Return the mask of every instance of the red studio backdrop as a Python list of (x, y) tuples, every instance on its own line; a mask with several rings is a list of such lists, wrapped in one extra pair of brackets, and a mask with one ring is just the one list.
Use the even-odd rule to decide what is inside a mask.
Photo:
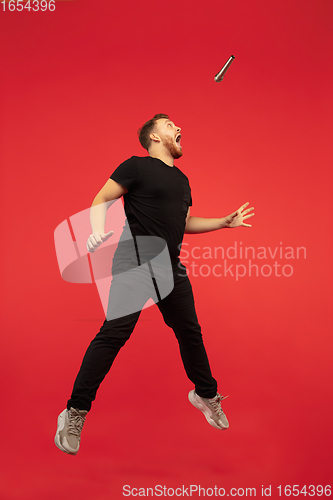
[[(2, 242), (1, 247), (1, 416), (1, 470), (0, 497), (4, 500), (54, 500), (62, 497), (101, 500), (150, 496), (171, 497), (269, 496), (273, 498), (304, 497), (329, 497), (332, 480), (332, 82), (332, 0), (210, 0), (169, 0), (163, 3), (150, 0), (75, 0), (54, 2), (54, 9), (42, 10), (43, 3), (10, 2), (0, 2), (1, 77), (0, 82), (0, 134)], [(79, 453), (75, 458), (59, 451), (53, 442), (58, 414), (64, 409), (84, 353), (105, 318), (95, 283), (70, 283), (62, 280), (55, 251), (54, 232), (59, 224), (87, 208), (118, 164), (132, 156), (148, 156), (137, 139), (137, 129), (156, 113), (166, 113), (182, 130), (183, 157), (174, 162), (189, 178), (193, 202), (191, 216), (220, 217), (230, 214), (247, 201), (255, 208), (250, 228), (225, 229), (210, 233), (185, 236), (181, 257), (190, 272), (196, 307), (213, 373), (221, 392), (230, 396), (222, 403), (231, 425), (224, 433), (208, 425), (202, 414), (190, 405), (186, 395), (193, 387), (185, 375), (173, 331), (165, 325), (156, 305), (144, 310), (134, 332), (102, 384), (85, 424)], [(231, 55), (236, 57), (221, 83), (213, 79)]]

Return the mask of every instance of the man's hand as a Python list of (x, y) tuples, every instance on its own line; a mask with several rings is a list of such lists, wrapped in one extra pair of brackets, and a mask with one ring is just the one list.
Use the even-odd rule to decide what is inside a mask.
[(115, 232), (111, 231), (107, 233), (103, 233), (95, 232), (89, 236), (88, 240), (86, 245), (89, 252), (92, 253)]
[(243, 221), (255, 215), (254, 213), (247, 215), (250, 211), (254, 209), (254, 207), (249, 208), (245, 210), (244, 209), (248, 206), (249, 202), (248, 202), (243, 205), (235, 212), (224, 218), (224, 227), (228, 228), (233, 228), (241, 226), (248, 227), (252, 227), (252, 225), (244, 223)]

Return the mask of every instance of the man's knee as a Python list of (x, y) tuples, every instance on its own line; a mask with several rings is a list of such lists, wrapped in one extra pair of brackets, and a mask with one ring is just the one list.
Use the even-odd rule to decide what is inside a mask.
[(104, 340), (108, 342), (112, 342), (113, 344), (122, 345), (128, 340), (132, 333), (138, 319), (134, 317), (130, 318), (126, 317), (113, 320), (105, 320), (99, 332), (96, 336), (96, 340)]
[(203, 344), (203, 339), (201, 331), (201, 328), (199, 324), (188, 327), (184, 327), (184, 326), (177, 328), (177, 325), (174, 329), (175, 334), (178, 341), (181, 346), (186, 347), (192, 348), (193, 347), (197, 347)]

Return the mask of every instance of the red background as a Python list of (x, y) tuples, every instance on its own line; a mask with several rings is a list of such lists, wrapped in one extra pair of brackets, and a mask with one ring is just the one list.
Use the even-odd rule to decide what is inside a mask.
[[(1, 444), (1, 499), (53, 500), (65, 496), (97, 500), (122, 499), (122, 485), (145, 488), (156, 485), (238, 488), (255, 487), (260, 498), (261, 486), (272, 485), (272, 498), (277, 498), (277, 485), (327, 485), (332, 479), (332, 147), (332, 2), (328, 0), (237, 0), (101, 1), (56, 2), (55, 12), (0, 12), (1, 72), (0, 92), (2, 253)], [(191, 277), (197, 309), (214, 376), (222, 393), (231, 395), (223, 404), (231, 428), (223, 433), (213, 429), (187, 401), (187, 392), (192, 388), (183, 369), (173, 333), (164, 323), (156, 307), (145, 310), (131, 338), (102, 385), (86, 423), (80, 452), (75, 458), (60, 452), (53, 443), (57, 416), (64, 409), (85, 349), (103, 322), (103, 310), (94, 285), (71, 284), (61, 280), (52, 237), (58, 223), (87, 207), (115, 168), (132, 155), (146, 156), (135, 133), (147, 119), (162, 111), (182, 128), (184, 157), (174, 162), (190, 179), (193, 201), (192, 216), (219, 217), (229, 214), (248, 201), (256, 208), (251, 227), (184, 237), (188, 250), (195, 246), (261, 246), (306, 247), (306, 259), (278, 261), (294, 265), (292, 277)], [(235, 59), (221, 84), (213, 78), (232, 53)]]

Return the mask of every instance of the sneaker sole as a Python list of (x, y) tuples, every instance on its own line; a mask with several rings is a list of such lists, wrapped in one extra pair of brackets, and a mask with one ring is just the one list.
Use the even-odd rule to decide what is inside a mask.
[(65, 415), (66, 409), (58, 416), (57, 425), (57, 431), (54, 440), (55, 445), (62, 451), (68, 454), (72, 455), (76, 455), (78, 453), (71, 452), (66, 449), (61, 445), (60, 438), (60, 431), (62, 431), (64, 427), (65, 423)]
[(222, 427), (217, 424), (214, 419), (211, 418), (211, 412), (208, 407), (203, 404), (200, 400), (198, 400), (196, 395), (194, 391), (190, 391), (188, 395), (188, 398), (191, 404), (201, 411), (204, 415), (208, 423), (215, 428), (219, 430), (224, 430), (228, 429), (229, 425), (228, 427), (222, 426)]

